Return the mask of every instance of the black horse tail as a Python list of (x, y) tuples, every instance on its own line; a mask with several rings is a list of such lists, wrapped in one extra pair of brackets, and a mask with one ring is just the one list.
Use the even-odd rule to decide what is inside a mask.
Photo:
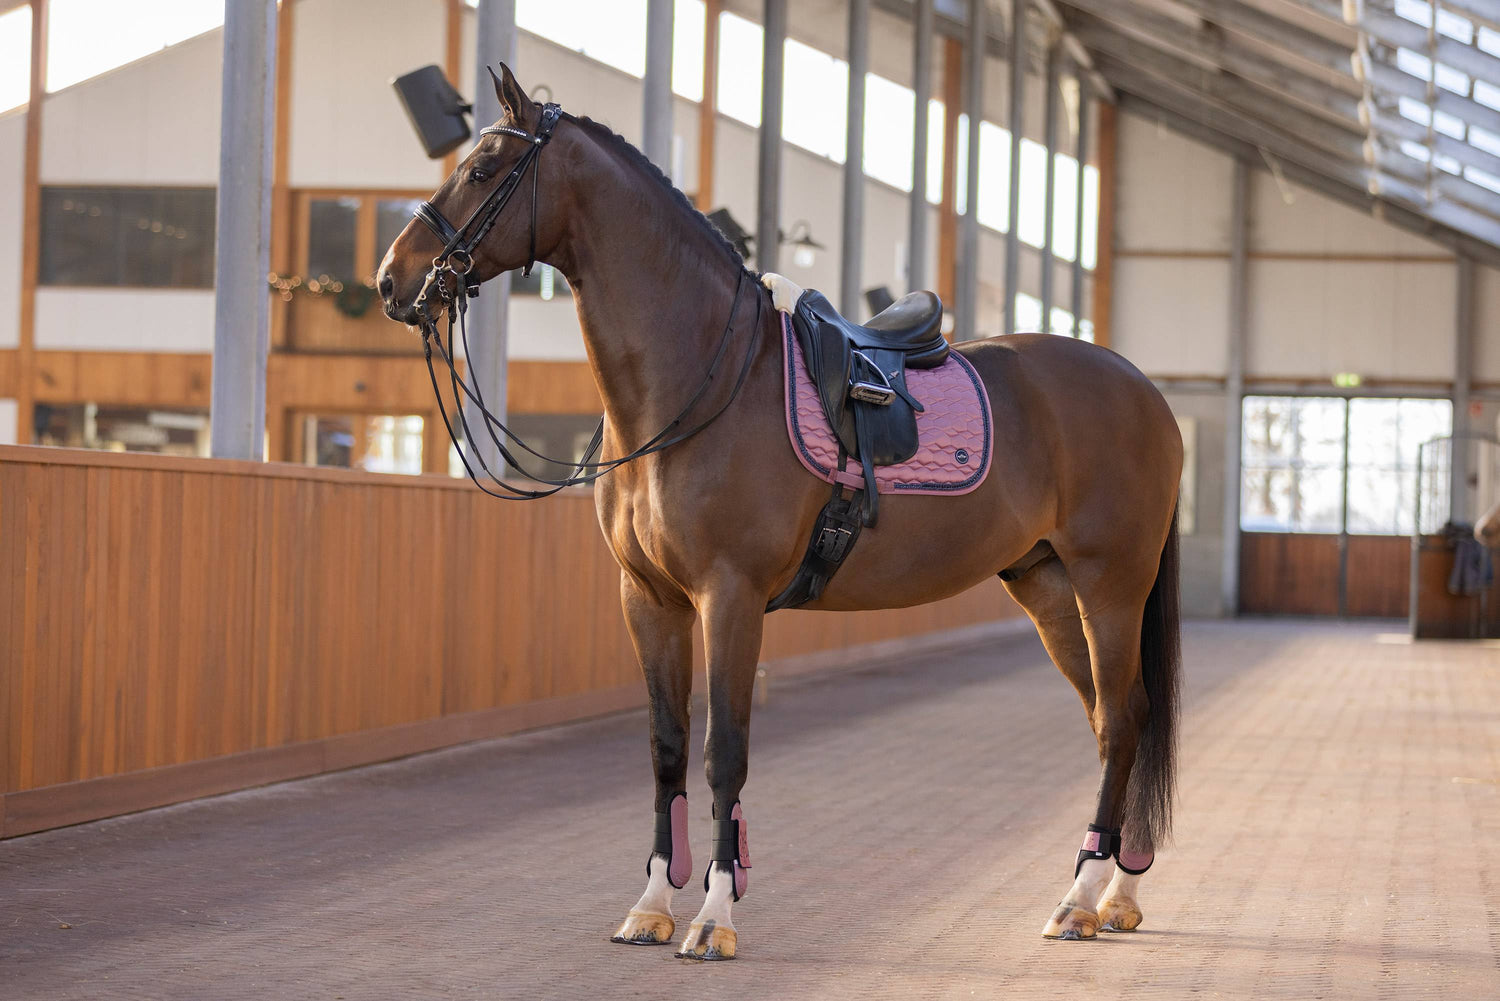
[(1145, 606), (1141, 635), (1141, 663), (1142, 679), (1149, 706), (1141, 732), (1127, 793), (1125, 838), (1132, 848), (1143, 849), (1149, 846), (1137, 844), (1131, 833), (1150, 835), (1150, 846), (1160, 848), (1169, 841), (1175, 791), (1181, 655), (1180, 630), (1178, 515), (1175, 509), (1162, 553), (1157, 576)]

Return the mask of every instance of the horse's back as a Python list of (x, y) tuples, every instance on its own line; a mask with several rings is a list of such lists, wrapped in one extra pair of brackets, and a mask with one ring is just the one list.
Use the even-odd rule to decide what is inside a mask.
[(1149, 521), (1170, 516), (1182, 468), (1182, 443), (1179, 428), (1170, 407), (1150, 379), (1120, 354), (1086, 341), (1049, 334), (1011, 334), (958, 345), (985, 381), (994, 414), (998, 441), (1010, 435), (1025, 438), (1034, 457), (1040, 445), (1060, 502), (1060, 519), (1106, 507), (1116, 510), (1122, 502), (1151, 513)]

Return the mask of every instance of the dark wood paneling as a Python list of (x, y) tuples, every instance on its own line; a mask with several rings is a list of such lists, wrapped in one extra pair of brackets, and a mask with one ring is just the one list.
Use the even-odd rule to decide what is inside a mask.
[(1437, 536), (1426, 537), (1418, 558), (1419, 617), (1416, 627), (1416, 638), (1500, 638), (1500, 579), (1482, 596), (1455, 596), (1448, 592), (1448, 582), (1453, 566), (1453, 551)]
[(1336, 615), (1339, 566), (1338, 537), (1333, 535), (1264, 533), (1242, 533), (1240, 559), (1240, 611), (1255, 614)]
[(1408, 603), (1411, 541), (1408, 537), (1388, 536), (1350, 536), (1347, 567), (1347, 615), (1354, 617), (1405, 618), (1409, 610)]
[[(1240, 611), (1253, 614), (1339, 615), (1339, 536), (1326, 534), (1275, 533), (1243, 533), (1241, 537)], [(1352, 617), (1403, 617), (1407, 611), (1410, 540), (1391, 536), (1350, 536), (1348, 542), (1347, 585), (1347, 614)]]
[[(619, 703), (642, 684), (618, 606), (618, 571), (600, 537), (591, 493), (575, 490), (536, 505), (497, 505), (464, 482), (439, 476), (403, 477), (295, 466), (0, 446), (0, 779), (9, 835), (331, 767), (345, 767), (515, 728), (529, 719), (549, 722)], [(781, 613), (767, 622), (764, 656), (783, 657), (1016, 616), (1019, 612), (994, 581), (937, 605), (889, 613)]]

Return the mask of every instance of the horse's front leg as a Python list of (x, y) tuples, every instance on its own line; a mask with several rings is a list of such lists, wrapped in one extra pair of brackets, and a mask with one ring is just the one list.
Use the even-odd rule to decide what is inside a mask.
[(647, 864), (648, 886), (612, 938), (615, 942), (645, 945), (669, 944), (676, 929), (670, 906), (674, 889), (684, 886), (694, 870), (688, 845), (687, 805), (685, 791), (692, 666), (691, 633), (694, 614), (689, 605), (662, 604), (642, 592), (627, 574), (622, 574), (622, 606), (648, 688), (650, 743), (655, 779), (655, 824), (653, 846)]
[(740, 579), (719, 582), (702, 603), (708, 677), (708, 720), (705, 747), (705, 770), (713, 798), (713, 847), (705, 880), (706, 898), (677, 955), (701, 960), (734, 958), (738, 940), (731, 919), (731, 905), (746, 893), (750, 863), (746, 824), (739, 797), (747, 776), (749, 724), (756, 666), (760, 652), (766, 595)]

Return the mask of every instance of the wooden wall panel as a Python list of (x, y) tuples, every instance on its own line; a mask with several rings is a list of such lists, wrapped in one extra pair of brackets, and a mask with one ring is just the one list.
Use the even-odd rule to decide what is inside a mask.
[(1484, 595), (1456, 596), (1448, 593), (1447, 586), (1453, 565), (1453, 550), (1438, 536), (1428, 536), (1418, 556), (1419, 617), (1416, 627), (1417, 638), (1500, 638), (1500, 577)]
[(1318, 615), (1338, 615), (1339, 537), (1332, 535), (1266, 533), (1242, 533), (1240, 564), (1240, 611), (1253, 614)]
[(19, 352), (15, 350), (0, 350), (0, 398), (15, 397), (19, 392), (19, 373), (20, 367)]
[[(591, 493), (576, 490), (533, 505), (497, 505), (464, 482), (443, 477), (399, 477), (291, 466), (19, 447), (0, 447), (0, 799), (0, 834), (10, 835), (243, 785), (366, 762), (531, 725), (638, 704), (645, 696), (618, 604), (618, 572), (600, 536)], [(933, 606), (879, 614), (779, 613), (769, 621), (763, 657), (776, 658), (1016, 616), (1016, 608), (994, 583)]]
[(109, 405), (175, 406), (201, 408), (209, 407), (211, 383), (211, 356), (203, 354), (144, 352), (40, 351), (35, 354), (35, 400), (42, 402), (66, 403), (93, 402)]
[(1405, 618), (1409, 610), (1408, 602), (1411, 540), (1407, 537), (1389, 536), (1350, 536), (1349, 541), (1347, 572), (1347, 615), (1355, 617)]

